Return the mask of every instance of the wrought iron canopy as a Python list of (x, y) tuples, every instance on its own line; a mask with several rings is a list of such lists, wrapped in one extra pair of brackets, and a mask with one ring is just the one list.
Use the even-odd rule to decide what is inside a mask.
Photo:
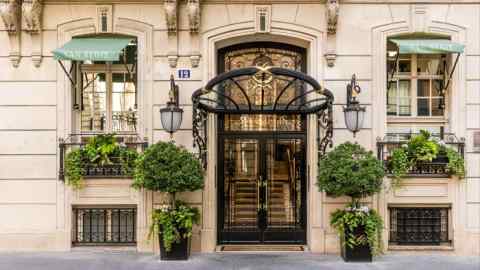
[(192, 95), (193, 109), (193, 126), (194, 146), (198, 148), (200, 157), (206, 166), (207, 130), (207, 119), (208, 113), (242, 114), (310, 114), (317, 113), (319, 126), (325, 130), (322, 135), (318, 134), (318, 151), (320, 155), (324, 154), (328, 145), (332, 146), (333, 128), (333, 102), (334, 98), (332, 92), (324, 88), (313, 78), (301, 72), (286, 68), (266, 66), (257, 66), (237, 69), (221, 74), (209, 81), (204, 88), (196, 90)]
[(277, 67), (249, 67), (234, 70), (221, 74), (209, 81), (205, 87), (194, 92), (192, 98), (193, 102), (199, 108), (212, 113), (229, 113), (234, 114), (259, 113), (266, 114), (270, 113), (281, 114), (303, 114), (316, 113), (326, 109), (333, 101), (333, 94), (328, 90), (324, 88), (313, 78), (303, 73), (289, 69)]

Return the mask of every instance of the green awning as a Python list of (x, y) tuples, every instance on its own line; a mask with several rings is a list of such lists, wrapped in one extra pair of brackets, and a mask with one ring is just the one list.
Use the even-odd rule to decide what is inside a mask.
[(464, 53), (464, 45), (447, 40), (443, 39), (391, 39), (391, 41), (397, 45), (399, 49), (399, 54), (431, 54), (454, 53)]
[(54, 57), (57, 60), (61, 60), (82, 61), (86, 60), (97, 61), (118, 61), (122, 50), (131, 42), (132, 38), (106, 37), (99, 38), (75, 38), (63, 45), (64, 46), (53, 51)]

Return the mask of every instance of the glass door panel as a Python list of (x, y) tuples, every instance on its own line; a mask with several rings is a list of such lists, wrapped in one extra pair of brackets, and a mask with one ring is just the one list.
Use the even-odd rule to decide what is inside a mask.
[(234, 231), (253, 231), (258, 230), (258, 226), (259, 220), (258, 211), (260, 203), (260, 186), (258, 181), (260, 173), (260, 152), (258, 140), (252, 139), (225, 139), (224, 144), (224, 191), (224, 229)]
[(81, 113), (81, 131), (104, 131), (106, 128), (107, 100), (107, 88), (106, 73), (83, 73), (82, 84), (83, 89), (82, 100), (83, 107)]
[(303, 141), (300, 139), (277, 139), (279, 140), (268, 139), (266, 143), (266, 187), (265, 202), (267, 211), (266, 222), (266, 230), (289, 230), (298, 228), (302, 223), (302, 181), (304, 156)]
[(135, 85), (132, 77), (127, 73), (112, 73), (112, 132), (132, 132), (136, 131), (136, 120), (137, 118), (135, 105), (136, 101)]

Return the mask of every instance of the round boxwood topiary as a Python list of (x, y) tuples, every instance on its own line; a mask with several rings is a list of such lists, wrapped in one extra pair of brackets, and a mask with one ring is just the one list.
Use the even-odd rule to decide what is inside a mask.
[(319, 161), (318, 176), (318, 180), (317, 184), (320, 190), (327, 192), (327, 194), (334, 197), (345, 196), (350, 196), (353, 202), (357, 202), (361, 198), (373, 195), (381, 190), (384, 173), (384, 168), (381, 162), (375, 158), (371, 151), (367, 151), (359, 145), (348, 142), (338, 146)]
[(194, 154), (189, 152), (184, 148), (177, 146), (170, 142), (159, 142), (146, 149), (143, 155), (137, 160), (135, 169), (133, 186), (139, 188), (144, 188), (153, 191), (167, 192), (174, 196), (176, 192), (194, 191), (203, 188), (204, 182), (203, 170), (200, 162)]

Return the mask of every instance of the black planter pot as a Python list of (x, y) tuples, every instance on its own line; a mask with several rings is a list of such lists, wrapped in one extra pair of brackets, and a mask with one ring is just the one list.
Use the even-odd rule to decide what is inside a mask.
[[(345, 262), (372, 262), (372, 255), (370, 247), (368, 244), (351, 247), (345, 244), (345, 240), (343, 237), (341, 240), (341, 255)], [(357, 235), (364, 234), (364, 229), (363, 227), (359, 227), (355, 229), (353, 233)], [(345, 234), (346, 235), (352, 233), (346, 229)]]
[(163, 241), (161, 232), (159, 234), (160, 258), (162, 260), (188, 260), (188, 259), (190, 255), (191, 244), (190, 237), (185, 239), (186, 238), (182, 238), (180, 242), (176, 243), (172, 243), (171, 249), (170, 251), (166, 251)]

